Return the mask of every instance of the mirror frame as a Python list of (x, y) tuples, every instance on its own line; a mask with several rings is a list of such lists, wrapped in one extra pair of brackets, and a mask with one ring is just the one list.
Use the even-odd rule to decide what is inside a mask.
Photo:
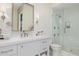
[[(17, 30), (14, 30), (13, 27), (13, 8), (15, 3), (12, 3), (12, 31), (17, 32), (21, 31), (19, 29), (19, 25), (18, 14), (17, 17)], [(34, 5), (27, 3), (22, 3), (22, 5), (16, 10), (19, 11), (18, 10), (21, 6), (21, 9), (24, 4), (31, 6), (32, 8), (33, 6), (33, 24), (32, 28), (33, 26), (32, 30), (28, 30), (30, 31), (34, 31)], [(26, 32), (28, 32), (27, 29)], [(17, 4), (19, 4), (18, 2)], [(17, 13), (18, 13), (18, 12), (17, 12)]]

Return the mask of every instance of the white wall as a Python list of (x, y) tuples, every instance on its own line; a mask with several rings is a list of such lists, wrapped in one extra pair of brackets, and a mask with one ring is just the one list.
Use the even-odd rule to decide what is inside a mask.
[[(43, 30), (44, 31), (43, 35), (50, 36), (51, 38), (52, 34), (52, 9), (51, 4), (41, 3), (36, 3), (38, 4), (34, 4), (34, 20), (35, 18), (34, 23), (34, 29), (36, 32), (39, 31)], [(36, 20), (38, 20), (38, 24), (36, 24)]]

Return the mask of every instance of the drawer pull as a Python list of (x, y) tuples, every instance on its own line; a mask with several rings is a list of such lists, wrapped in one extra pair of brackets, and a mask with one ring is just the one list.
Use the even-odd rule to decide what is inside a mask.
[(8, 50), (2, 51), (0, 52), (2, 53), (7, 53), (13, 51), (13, 49)]
[(47, 41), (43, 41), (42, 43), (47, 43)]
[(48, 48), (44, 48), (41, 50), (46, 50)]
[(24, 46), (21, 46), (22, 49)]

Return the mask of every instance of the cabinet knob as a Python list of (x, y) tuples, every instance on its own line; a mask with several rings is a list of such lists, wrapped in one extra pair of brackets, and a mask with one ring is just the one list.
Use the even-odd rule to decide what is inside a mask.
[(43, 41), (42, 43), (47, 43), (47, 41)]
[(23, 48), (23, 46), (20, 47)]
[(44, 48), (41, 50), (46, 50), (47, 48), (48, 47)]

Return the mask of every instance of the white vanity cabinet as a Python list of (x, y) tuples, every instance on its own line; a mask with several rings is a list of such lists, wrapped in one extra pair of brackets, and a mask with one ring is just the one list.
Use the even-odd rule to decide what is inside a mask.
[(18, 46), (18, 52), (20, 53), (17, 53), (21, 56), (37, 56), (48, 55), (48, 47), (49, 47), (48, 43), (48, 39), (41, 39), (43, 40), (38, 40), (29, 42), (23, 43)]
[(17, 41), (17, 44), (12, 45), (8, 44), (10, 45), (1, 46), (0, 49), (0, 56), (45, 56), (49, 55), (49, 39), (40, 39), (42, 38), (38, 39), (40, 38), (34, 40), (33, 38), (32, 41), (23, 40), (25, 41), (21, 40), (23, 41), (19, 41), (19, 44)]
[(23, 43), (18, 46), (18, 48), (21, 50), (17, 50), (21, 53), (18, 53), (22, 56), (30, 56), (37, 55), (39, 51), (39, 48), (37, 42), (25, 42), (27, 43)]
[(0, 56), (17, 56), (17, 45), (12, 45), (10, 46), (0, 47)]

